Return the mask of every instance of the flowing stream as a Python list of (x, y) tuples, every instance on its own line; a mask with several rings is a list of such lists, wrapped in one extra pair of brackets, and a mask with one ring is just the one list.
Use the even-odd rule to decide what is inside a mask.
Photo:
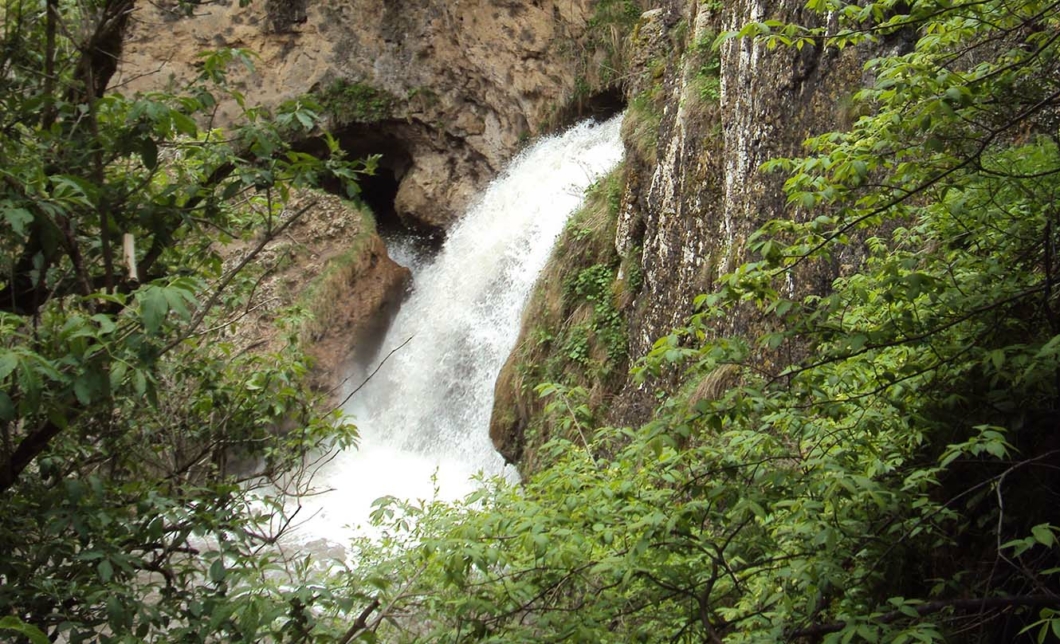
[[(316, 487), (332, 491), (305, 499), (295, 537), (302, 542), (323, 540), (335, 545), (345, 543), (355, 528), (367, 524), (372, 502), (379, 497), (431, 498), (437, 486), (439, 498), (456, 499), (474, 489), (473, 474), (500, 475), (515, 479), (517, 475), (493, 449), (488, 433), (495, 378), (517, 339), (521, 314), (532, 287), (566, 221), (581, 203), (585, 188), (621, 161), (620, 116), (601, 124), (585, 122), (564, 133), (541, 140), (519, 154), (450, 231), (442, 250), (432, 259), (412, 262), (414, 288), (382, 341), (377, 362), (401, 345), (343, 408), (359, 427), (360, 447), (339, 454), (316, 474)], [(362, 382), (356, 373), (350, 382)]]

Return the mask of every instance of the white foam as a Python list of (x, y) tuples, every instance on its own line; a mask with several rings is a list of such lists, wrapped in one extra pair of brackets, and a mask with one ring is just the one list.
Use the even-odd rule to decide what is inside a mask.
[(360, 429), (361, 446), (338, 455), (317, 472), (316, 485), (332, 492), (302, 499), (303, 516), (311, 516), (293, 532), (301, 543), (323, 540), (342, 544), (351, 534), (351, 526), (367, 524), (372, 501), (385, 495), (411, 499), (433, 498), (436, 485), (441, 499), (457, 499), (475, 488), (470, 477), (476, 473), (517, 477), (494, 450), (487, 433), (496, 377), (517, 338), (521, 314), (532, 288), (569, 216), (580, 206), (586, 188), (622, 160), (619, 132), (621, 116), (602, 124), (585, 122), (560, 135), (544, 138), (519, 155), (450, 232), (439, 255), (417, 271), (413, 293), (401, 309), (381, 346), (380, 359), (411, 336), (412, 341), (392, 356), (344, 408)]

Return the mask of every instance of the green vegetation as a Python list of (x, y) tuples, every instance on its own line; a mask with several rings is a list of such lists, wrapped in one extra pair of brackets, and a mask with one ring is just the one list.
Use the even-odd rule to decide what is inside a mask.
[(657, 158), (657, 146), (659, 126), (662, 120), (662, 111), (661, 106), (662, 98), (661, 85), (656, 85), (652, 90), (643, 92), (632, 99), (629, 104), (622, 125), (623, 140), (627, 143), (629, 149), (641, 163), (654, 163)]
[(698, 97), (705, 102), (717, 103), (721, 96), (720, 74), (721, 64), (720, 53), (713, 47), (716, 36), (714, 32), (708, 31), (697, 39), (689, 51), (690, 55), (694, 56), (697, 62), (697, 70), (694, 81), (697, 88)]
[[(363, 82), (353, 82), (340, 78), (324, 88), (313, 93), (313, 99), (321, 105), (323, 112), (331, 118), (335, 124), (344, 125), (355, 123), (371, 123), (381, 121), (391, 117), (398, 102), (398, 98), (384, 90)], [(424, 101), (434, 100), (432, 95), (423, 91), (409, 94), (409, 100), (419, 95)]]
[(590, 28), (598, 30), (616, 28), (627, 31), (635, 25), (643, 10), (639, 2), (635, 0), (600, 0), (595, 3), (594, 13), (589, 22)]
[(576, 69), (574, 83), (569, 92), (560, 103), (552, 106), (548, 128), (553, 128), (567, 123), (577, 115), (584, 114), (589, 101), (599, 93), (617, 88), (623, 84), (627, 69), (629, 53), (629, 36), (633, 32), (644, 9), (640, 0), (600, 0), (595, 3), (593, 15), (589, 19), (584, 37), (575, 47), (573, 42), (568, 54)]
[[(231, 64), (253, 65), (247, 52), (226, 49), (202, 56), (199, 77), (181, 92), (126, 96), (107, 91), (132, 5), (122, 0), (79, 2), (7, 0), (0, 10), (0, 265), (0, 639), (77, 642), (205, 641), (304, 641), (349, 628), (334, 617), (351, 606), (308, 580), (317, 564), (287, 561), (272, 547), (296, 507), (295, 493), (305, 489), (312, 459), (331, 445), (349, 445), (355, 437), (352, 427), (335, 425), (305, 384), (308, 362), (294, 338), (276, 354), (254, 353), (234, 344), (230, 334), (255, 283), (245, 278), (266, 246), (299, 220), (303, 211), (284, 208), (290, 191), (326, 177), (345, 182), (364, 168), (344, 162), (334, 140), (324, 137), (330, 159), (316, 159), (292, 150), (282, 133), (310, 136), (317, 126), (315, 112), (304, 101), (279, 105), (272, 120), (227, 85), (225, 71)], [(246, 107), (227, 131), (203, 129), (223, 101)], [(224, 260), (218, 247), (238, 237), (244, 243), (242, 254)]]
[(528, 425), (521, 435), (525, 467), (536, 467), (543, 462), (538, 448), (554, 435), (574, 436), (573, 427), (563, 430), (559, 426), (567, 422), (565, 413), (553, 414), (535, 390), (540, 383), (550, 382), (582, 392), (595, 409), (595, 416), (602, 416), (605, 401), (625, 379), (628, 368), (626, 321), (622, 308), (633, 297), (628, 270), (620, 279), (619, 268), (633, 266), (633, 261), (623, 262), (614, 247), (613, 241), (625, 180), (625, 166), (621, 165), (588, 189), (584, 205), (570, 220), (532, 295), (524, 317), (526, 324), (510, 364), (506, 366), (499, 379), (496, 405), (504, 425), (512, 426), (523, 420)]
[[(463, 506), (383, 504), (378, 517), (386, 526), (414, 525), (384, 547), (421, 545), (390, 553), (385, 603), (394, 598), (415, 620), (409, 631), (379, 631), (387, 641), (493, 641), (934, 642), (1047, 641), (1060, 631), (1060, 516), (1050, 499), (1059, 484), (1055, 428), (1060, 402), (1060, 301), (1056, 291), (1060, 149), (1055, 116), (1060, 108), (1060, 8), (1039, 2), (813, 2), (810, 9), (834, 12), (840, 22), (813, 28), (770, 22), (750, 25), (740, 34), (774, 47), (843, 46), (916, 34), (914, 49), (868, 62), (873, 83), (855, 97), (860, 115), (847, 131), (813, 137), (803, 158), (773, 160), (767, 168), (787, 173), (792, 215), (770, 222), (748, 241), (756, 254), (696, 301), (700, 311), (634, 368), (639, 376), (679, 370), (686, 384), (679, 395), (662, 400), (654, 420), (639, 429), (596, 427), (597, 407), (587, 388), (561, 382), (541, 387), (570, 430), (541, 448), (543, 466), (519, 488), (482, 491)], [(568, 294), (592, 293), (612, 265), (593, 259), (569, 272)], [(791, 284), (842, 263), (848, 266), (827, 292), (793, 293)], [(755, 315), (769, 331), (748, 338), (718, 335), (733, 315)], [(547, 324), (527, 341), (557, 343)]]
[(301, 325), (299, 336), (303, 342), (318, 338), (328, 329), (333, 327), (337, 314), (337, 310), (342, 307), (352, 285), (364, 273), (371, 258), (364, 251), (369, 239), (376, 233), (375, 220), (368, 206), (345, 201), (345, 206), (360, 213), (359, 231), (347, 249), (337, 256), (329, 260), (323, 272), (306, 287), (304, 294), (298, 299), (310, 317)]
[(593, 54), (602, 53), (603, 65), (588, 65), (585, 71), (592, 79), (590, 85), (604, 88), (618, 79), (625, 71), (628, 37), (637, 23), (643, 11), (641, 4), (638, 0), (598, 0), (588, 24), (588, 45)]

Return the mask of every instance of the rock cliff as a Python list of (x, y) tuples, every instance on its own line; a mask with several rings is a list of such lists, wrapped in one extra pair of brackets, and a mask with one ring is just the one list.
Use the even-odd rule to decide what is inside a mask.
[[(624, 130), (628, 156), (623, 194), (614, 227), (615, 258), (626, 258), (616, 275), (615, 292), (622, 294), (618, 304), (626, 324), (630, 363), (645, 355), (656, 340), (678, 326), (692, 313), (694, 296), (711, 291), (717, 278), (747, 259), (746, 238), (764, 222), (783, 215), (786, 207), (782, 176), (763, 173), (759, 166), (769, 158), (798, 154), (803, 140), (811, 134), (844, 127), (849, 121), (849, 97), (860, 84), (866, 51), (768, 49), (749, 40), (731, 39), (715, 49), (717, 35), (756, 20), (805, 21), (801, 0), (740, 0), (732, 2), (664, 0), (645, 12), (631, 34), (630, 69), (625, 88), (630, 106)], [(511, 374), (528, 369), (520, 350), (534, 341), (532, 330), (541, 312), (533, 309), (527, 315), (519, 345), (501, 376), (491, 431), (496, 446), (511, 461), (525, 460), (535, 445), (554, 431), (536, 394)], [(641, 386), (628, 379), (603, 382), (592, 373), (583, 373), (571, 383), (589, 388), (592, 402), (603, 402), (606, 412), (597, 422), (632, 425), (649, 419), (660, 389), (668, 392), (694, 385), (676, 375)], [(798, 276), (791, 286), (803, 291), (825, 289), (843, 268), (841, 263)], [(719, 333), (748, 332), (760, 324), (752, 310), (731, 319)]]
[[(363, 339), (376, 332), (400, 303), (411, 276), (409, 270), (396, 264), (388, 255), (383, 241), (376, 232), (372, 213), (321, 191), (297, 191), (288, 204), (287, 214), (305, 211), (283, 236), (268, 244), (260, 254), (256, 267), (255, 288), (226, 331), (239, 350), (254, 350), (266, 353), (283, 352), (293, 336), (314, 359), (315, 367), (310, 376), (312, 386), (336, 398), (344, 385), (343, 379)], [(222, 250), (228, 265), (236, 265), (253, 246), (253, 240), (239, 240), (228, 245)], [(291, 310), (297, 306), (311, 315), (286, 333), (277, 328), (276, 320)]]
[[(847, 126), (849, 98), (860, 84), (865, 52), (851, 49), (843, 52), (813, 48), (767, 50), (763, 43), (731, 38), (716, 50), (711, 49), (717, 35), (753, 21), (772, 19), (787, 22), (808, 20), (801, 1), (742, 0), (735, 2), (671, 2), (645, 19), (663, 22), (671, 32), (678, 25), (687, 25), (680, 55), (669, 60), (663, 84), (656, 161), (631, 175), (628, 206), (622, 212), (616, 243), (620, 250), (636, 245), (642, 247), (643, 289), (635, 301), (630, 316), (630, 353), (634, 358), (643, 356), (658, 337), (681, 324), (692, 312), (693, 297), (711, 291), (717, 278), (748, 259), (746, 238), (766, 221), (785, 215), (784, 176), (760, 171), (761, 164), (774, 157), (798, 155), (807, 136)], [(805, 291), (828, 288), (838, 265), (820, 274), (802, 275), (792, 287)], [(730, 320), (730, 327), (718, 332), (739, 333), (751, 330), (755, 323), (750, 313)], [(647, 410), (641, 402), (633, 412), (619, 415), (626, 422), (642, 421)], [(629, 407), (638, 397), (628, 388), (623, 404)], [(659, 47), (650, 41), (642, 46)]]
[[(192, 16), (185, 15), (175, 3), (140, 3), (126, 43), (119, 82), (135, 90), (190, 78), (201, 50), (221, 47), (246, 48), (258, 56), (254, 71), (233, 76), (234, 83), (252, 102), (273, 105), (311, 93), (321, 100), (339, 134), (353, 154), (383, 154), (379, 180), (368, 180), (370, 190), (382, 190), (400, 218), (434, 227), (444, 227), (526, 139), (562, 118), (572, 100), (587, 99), (588, 84), (601, 85), (595, 44), (587, 40), (593, 13), (590, 0), (367, 0), (309, 3), (304, 0), (270, 0), (243, 7), (231, 0), (197, 6)], [(221, 105), (221, 121), (236, 107)]]

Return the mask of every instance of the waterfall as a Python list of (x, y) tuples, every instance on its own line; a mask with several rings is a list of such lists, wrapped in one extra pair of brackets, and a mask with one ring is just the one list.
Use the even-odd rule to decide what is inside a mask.
[(340, 453), (316, 474), (315, 486), (332, 491), (301, 501), (310, 516), (298, 529), (297, 538), (306, 541), (322, 539), (335, 544), (345, 543), (353, 526), (366, 523), (372, 501), (380, 497), (431, 498), (436, 486), (442, 499), (457, 499), (473, 489), (472, 474), (517, 476), (494, 450), (487, 433), (496, 377), (517, 338), (521, 314), (532, 287), (566, 221), (581, 203), (585, 188), (621, 161), (620, 116), (602, 124), (585, 122), (560, 135), (548, 137), (529, 147), (494, 181), (452, 229), (437, 257), (414, 269), (414, 288), (382, 341), (379, 360), (400, 346), (343, 408), (360, 428), (359, 448)]

